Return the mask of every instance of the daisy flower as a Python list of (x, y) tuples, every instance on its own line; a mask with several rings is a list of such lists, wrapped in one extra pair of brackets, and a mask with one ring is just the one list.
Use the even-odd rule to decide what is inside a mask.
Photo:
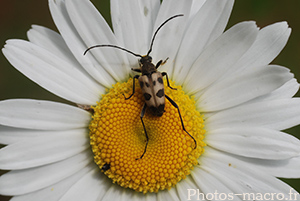
[[(229, 200), (289, 200), (300, 200), (299, 194), (291, 187), (277, 178), (300, 178), (300, 143), (298, 139), (281, 131), (300, 124), (300, 100), (293, 97), (300, 86), (287, 68), (270, 63), (285, 46), (291, 31), (286, 22), (281, 22), (259, 29), (253, 21), (241, 22), (224, 31), (233, 6), (233, 0), (192, 0), (139, 1), (111, 0), (111, 12), (113, 31), (89, 0), (49, 0), (50, 11), (59, 33), (40, 26), (33, 25), (28, 34), (29, 40), (8, 40), (2, 51), (10, 63), (23, 74), (47, 90), (73, 103), (72, 105), (42, 100), (24, 99), (5, 100), (0, 102), (0, 143), (7, 145), (0, 150), (0, 169), (11, 170), (0, 177), (0, 194), (13, 196), (12, 201), (69, 200)], [(159, 95), (152, 94), (146, 108), (142, 107), (149, 99), (146, 88), (135, 79), (139, 74), (130, 69), (139, 69), (139, 60), (146, 52), (160, 72), (167, 72), (168, 77), (158, 89), (164, 89), (166, 97), (163, 115), (153, 115), (150, 105), (159, 100)], [(83, 55), (87, 48), (104, 44), (118, 47), (100, 47), (91, 49)], [(161, 75), (154, 71), (151, 78), (158, 82)], [(157, 30), (156, 36), (152, 47), (151, 42)], [(151, 79), (147, 76), (144, 85)]]

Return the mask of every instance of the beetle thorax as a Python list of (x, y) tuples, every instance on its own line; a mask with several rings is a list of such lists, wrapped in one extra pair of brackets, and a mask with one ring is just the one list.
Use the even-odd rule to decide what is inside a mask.
[(157, 70), (155, 66), (152, 62), (152, 57), (147, 55), (145, 56), (143, 56), (139, 61), (140, 66), (142, 75), (146, 75), (150, 76), (152, 73), (157, 72)]

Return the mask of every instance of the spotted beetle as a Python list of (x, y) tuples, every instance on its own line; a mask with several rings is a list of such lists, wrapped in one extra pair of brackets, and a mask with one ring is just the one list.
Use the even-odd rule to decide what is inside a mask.
[[(155, 65), (152, 62), (152, 58), (150, 55), (155, 38), (159, 30), (169, 21), (177, 17), (183, 16), (183, 14), (179, 14), (173, 16), (169, 18), (160, 25), (155, 32), (152, 38), (149, 50), (147, 54), (143, 56), (121, 47), (114, 45), (105, 44), (103, 45), (97, 45), (89, 47), (84, 53), (84, 55), (90, 50), (97, 47), (110, 47), (119, 49), (127, 52), (137, 57), (140, 57), (139, 62), (139, 68), (133, 68), (130, 70), (141, 73), (143, 75), (135, 75), (133, 78), (133, 90), (131, 96), (127, 97), (123, 94), (125, 101), (129, 99), (134, 95), (135, 91), (135, 79), (138, 79), (145, 101), (141, 112), (140, 117), (142, 123), (146, 138), (146, 143), (143, 154), (135, 160), (142, 159), (146, 152), (149, 139), (145, 126), (143, 119), (147, 106), (152, 114), (152, 115), (157, 116), (162, 116), (165, 111), (165, 98), (177, 109), (180, 119), (183, 130), (192, 138), (195, 144), (195, 148), (197, 147), (197, 143), (193, 136), (191, 136), (185, 128), (180, 112), (179, 107), (171, 98), (164, 93), (163, 76), (166, 76), (167, 86), (175, 91), (177, 89), (171, 87), (169, 81), (168, 76), (166, 72), (160, 72), (156, 70), (169, 59), (161, 60)], [(105, 164), (102, 168), (106, 169)]]

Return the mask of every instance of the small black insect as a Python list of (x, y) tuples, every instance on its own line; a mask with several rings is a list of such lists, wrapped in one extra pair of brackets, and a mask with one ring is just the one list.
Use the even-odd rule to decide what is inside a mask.
[(165, 98), (176, 108), (179, 114), (180, 119), (183, 130), (192, 138), (195, 144), (195, 148), (197, 147), (197, 143), (193, 136), (188, 133), (185, 128), (183, 122), (178, 105), (168, 96), (164, 92), (163, 76), (166, 76), (167, 84), (169, 88), (176, 90), (170, 86), (168, 76), (166, 72), (162, 72), (157, 71), (158, 67), (164, 64), (168, 59), (164, 60), (160, 60), (155, 66), (152, 62), (152, 58), (150, 55), (155, 38), (159, 30), (169, 21), (177, 17), (183, 16), (183, 14), (179, 14), (173, 16), (169, 18), (160, 25), (154, 34), (152, 38), (149, 50), (147, 54), (143, 56), (132, 52), (124, 48), (118, 46), (106, 44), (102, 45), (96, 45), (88, 48), (84, 53), (84, 55), (90, 50), (97, 47), (111, 47), (123, 50), (137, 57), (140, 57), (139, 62), (140, 68), (130, 69), (143, 75), (135, 75), (133, 78), (133, 91), (131, 95), (127, 97), (123, 94), (126, 100), (131, 98), (135, 92), (135, 79), (138, 79), (145, 101), (144, 105), (141, 112), (140, 117), (146, 137), (146, 143), (143, 154), (135, 160), (142, 159), (146, 152), (149, 139), (144, 123), (143, 119), (147, 106), (152, 114), (156, 116), (162, 116), (165, 111)]
[(110, 169), (110, 164), (106, 163), (102, 166), (101, 170), (106, 171)]

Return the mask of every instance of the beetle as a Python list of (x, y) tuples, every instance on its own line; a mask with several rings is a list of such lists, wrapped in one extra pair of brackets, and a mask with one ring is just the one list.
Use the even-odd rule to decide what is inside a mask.
[(124, 48), (114, 45), (107, 44), (99, 45), (92, 46), (85, 50), (84, 55), (90, 50), (97, 47), (110, 47), (119, 49), (127, 52), (137, 57), (140, 57), (139, 62), (139, 68), (131, 68), (131, 70), (142, 74), (133, 76), (133, 88), (132, 93), (128, 98), (123, 94), (125, 101), (129, 99), (134, 95), (135, 91), (135, 79), (137, 79), (141, 88), (145, 101), (142, 109), (140, 114), (140, 118), (142, 123), (146, 138), (146, 143), (143, 154), (135, 160), (142, 159), (146, 152), (149, 139), (143, 119), (147, 106), (152, 114), (152, 115), (161, 117), (165, 111), (165, 98), (177, 109), (180, 119), (183, 130), (192, 138), (195, 144), (195, 150), (197, 146), (197, 143), (193, 136), (189, 134), (184, 125), (180, 111), (179, 106), (168, 96), (164, 92), (163, 76), (166, 76), (167, 86), (172, 89), (176, 91), (176, 88), (171, 87), (169, 81), (168, 76), (166, 72), (160, 72), (156, 70), (162, 65), (165, 64), (168, 59), (158, 61), (158, 62), (155, 66), (152, 62), (152, 57), (150, 56), (155, 38), (158, 32), (166, 23), (175, 18), (183, 16), (183, 14), (179, 14), (171, 17), (166, 20), (158, 27), (153, 36), (151, 42), (150, 47), (146, 55), (142, 56)]
[(102, 167), (101, 170), (105, 171), (104, 172), (110, 169), (110, 164), (109, 163), (105, 163)]

